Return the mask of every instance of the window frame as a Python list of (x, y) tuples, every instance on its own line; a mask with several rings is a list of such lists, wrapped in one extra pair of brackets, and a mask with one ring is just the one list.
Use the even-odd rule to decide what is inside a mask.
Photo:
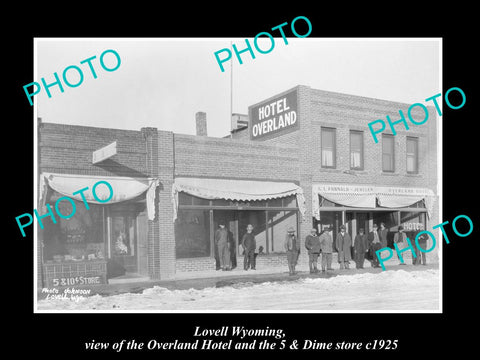
[[(407, 174), (418, 174), (419, 172), (419, 139), (420, 138), (416, 137), (407, 136), (406, 139), (406, 170)], [(414, 159), (414, 171), (409, 171), (408, 168), (408, 161), (409, 157), (408, 148), (408, 143), (409, 141), (413, 141), (415, 145), (415, 151), (413, 155)]]
[[(364, 132), (360, 130), (350, 130), (349, 134), (350, 148), (350, 169), (353, 170), (364, 170)], [(358, 167), (353, 167), (352, 164), (352, 153), (353, 155), (352, 148), (352, 134), (359, 135), (361, 140), (360, 147), (360, 166)]]
[[(320, 163), (322, 168), (336, 169), (336, 128), (326, 127), (321, 127), (320, 146), (321, 151), (320, 152)], [(332, 145), (332, 166), (324, 165), (323, 162), (323, 155), (324, 149), (323, 138), (323, 134), (324, 130), (326, 133), (330, 133), (333, 134)]]
[[(382, 172), (390, 173), (394, 173), (395, 171), (395, 140), (394, 135), (388, 134), (382, 134)], [(385, 139), (390, 139), (392, 142), (391, 151), (392, 149), (391, 157), (392, 161), (391, 162), (392, 165), (391, 168), (386, 170), (384, 165), (384, 156), (385, 154), (386, 156), (384, 144), (385, 146)]]

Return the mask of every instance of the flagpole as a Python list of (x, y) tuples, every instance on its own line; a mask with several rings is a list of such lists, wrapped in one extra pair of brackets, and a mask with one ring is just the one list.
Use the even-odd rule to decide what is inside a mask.
[[(230, 122), (232, 125), (233, 111), (233, 61), (230, 61), (231, 65), (231, 79), (230, 79), (231, 86), (230, 107)], [(231, 51), (233, 50), (232, 45), (232, 40), (230, 43)], [(232, 138), (232, 133), (231, 131), (230, 137)], [(232, 128), (231, 130), (233, 130)]]

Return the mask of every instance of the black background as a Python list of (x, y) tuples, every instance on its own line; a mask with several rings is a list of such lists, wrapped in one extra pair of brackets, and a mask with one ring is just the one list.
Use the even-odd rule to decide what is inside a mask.
[[(478, 189), (476, 132), (478, 116), (473, 114), (477, 101), (477, 70), (473, 64), (476, 54), (476, 44), (473, 30), (476, 20), (471, 17), (475, 10), (450, 4), (444, 9), (440, 3), (420, 8), (419, 4), (391, 3), (382, 7), (341, 3), (336, 9), (321, 3), (301, 9), (276, 3), (260, 9), (259, 4), (233, 3), (190, 5), (184, 2), (179, 10), (161, 3), (137, 4), (109, 3), (103, 10), (96, 4), (86, 3), (68, 7), (41, 5), (15, 10), (15, 6), (3, 15), (12, 20), (2, 25), (6, 43), (2, 58), (4, 79), (2, 95), (4, 135), (2, 143), (4, 164), (3, 180), (3, 246), (2, 297), (5, 302), (3, 328), (8, 333), (2, 344), (20, 355), (31, 352), (35, 356), (57, 358), (85, 354), (85, 343), (92, 340), (114, 342), (124, 339), (141, 341), (178, 339), (182, 341), (191, 340), (195, 326), (210, 328), (241, 325), (251, 328), (283, 328), (289, 339), (317, 339), (323, 341), (370, 341), (376, 339), (399, 339), (399, 347), (396, 351), (368, 353), (370, 357), (439, 356), (448, 352), (475, 349), (475, 328), (478, 249)], [(299, 14), (308, 17), (314, 27), (310, 37), (443, 37), (443, 94), (451, 87), (461, 87), (468, 98), (463, 109), (451, 110), (443, 102), (443, 206), (444, 220), (452, 221), (459, 214), (469, 215), (475, 227), (470, 237), (460, 238), (448, 229), (450, 244), (444, 246), (443, 314), (33, 314), (33, 236), (21, 238), (14, 216), (33, 210), (33, 110), (26, 99), (22, 86), (33, 81), (33, 37), (232, 37), (253, 38), (256, 34), (286, 21), (290, 23)], [(146, 355), (158, 358), (181, 356), (186, 353), (158, 351), (114, 354), (98, 351), (87, 356), (114, 356), (129, 357)], [(292, 356), (354, 356), (357, 352), (298, 352)], [(233, 356), (231, 352), (201, 352), (205, 356)], [(264, 352), (255, 356), (272, 356), (276, 352)]]

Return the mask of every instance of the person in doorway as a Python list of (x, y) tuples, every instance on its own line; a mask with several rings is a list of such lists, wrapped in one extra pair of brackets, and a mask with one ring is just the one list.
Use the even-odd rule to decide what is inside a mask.
[(256, 267), (255, 260), (255, 256), (256, 242), (255, 237), (253, 234), (253, 227), (250, 223), (247, 226), (247, 233), (244, 234), (242, 238), (242, 247), (244, 251), (244, 270), (248, 270), (250, 268), (255, 271)]
[(289, 275), (296, 275), (295, 268), (297, 263), (298, 257), (300, 250), (300, 244), (295, 234), (295, 231), (293, 227), (288, 227), (287, 234), (285, 240), (284, 246), (287, 254), (287, 259), (289, 270)]
[(236, 268), (237, 266), (237, 261), (236, 250), (235, 241), (234, 237), (233, 232), (228, 229), (227, 228), (228, 236), (228, 240), (230, 256), (230, 260), (231, 268), (232, 270)]
[(352, 240), (350, 236), (346, 231), (345, 225), (340, 225), (340, 231), (337, 235), (336, 241), (336, 245), (338, 253), (338, 261), (340, 264), (340, 269), (349, 269), (349, 262), (351, 259), (351, 254)]
[[(408, 246), (406, 239), (406, 235), (404, 232), (404, 228), (401, 224), (398, 228), (398, 232), (394, 234), (394, 244), (396, 244), (399, 251), (400, 250), (401, 250)], [(403, 262), (400, 262), (400, 265), (407, 265)], [(400, 260), (400, 257), (397, 252), (397, 256)]]
[(319, 238), (316, 233), (316, 229), (312, 227), (311, 234), (306, 236), (305, 242), (305, 246), (308, 251), (309, 259), (309, 265), (310, 273), (317, 273), (318, 271), (317, 265), (318, 259), (318, 257), (320, 253), (320, 242)]
[(356, 268), (359, 269), (363, 269), (364, 267), (365, 253), (368, 249), (368, 239), (366, 235), (364, 233), (364, 229), (360, 228), (358, 233), (355, 238), (354, 242), (355, 258)]
[[(426, 252), (422, 251), (420, 251), (419, 247), (424, 250), (427, 250), (427, 244), (428, 236), (426, 233), (422, 233), (419, 237), (418, 234), (422, 231), (423, 231), (423, 224), (419, 224), (419, 226), (418, 230), (414, 232), (414, 236), (411, 240), (412, 243), (414, 243), (416, 257), (413, 260), (413, 264), (416, 265), (426, 265)], [(415, 240), (418, 236), (418, 246), (416, 246), (417, 241)]]
[(228, 231), (225, 226), (225, 222), (219, 222), (219, 229), (216, 230), (214, 237), (215, 243), (218, 249), (218, 253), (220, 264), (220, 268), (224, 271), (231, 270), (230, 261), (230, 253), (228, 239)]
[(319, 237), (320, 247), (322, 256), (321, 257), (321, 262), (322, 272), (325, 272), (325, 270), (333, 270), (332, 265), (333, 242), (332, 231), (332, 227), (326, 227), (322, 233)]
[(384, 248), (388, 246), (387, 238), (388, 230), (387, 228), (386, 230), (385, 223), (383, 222), (380, 223), (380, 228), (378, 231), (378, 236), (379, 234), (381, 248)]
[(376, 252), (377, 250), (381, 249), (381, 243), (380, 236), (379, 236), (377, 224), (374, 223), (372, 227), (372, 231), (369, 233), (368, 238), (368, 251), (370, 252), (371, 262), (373, 268), (378, 268), (380, 267), (378, 258)]

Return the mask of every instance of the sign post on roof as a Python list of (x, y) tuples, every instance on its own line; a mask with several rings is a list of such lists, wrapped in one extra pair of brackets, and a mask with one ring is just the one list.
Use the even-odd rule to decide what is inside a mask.
[(104, 147), (93, 152), (92, 160), (92, 164), (96, 164), (109, 158), (117, 154), (117, 143), (115, 140), (114, 142)]
[(250, 126), (250, 139), (255, 140), (263, 138), (271, 138), (297, 130), (299, 126), (299, 120), (297, 114), (297, 91), (296, 89), (285, 94), (250, 107), (250, 117), (251, 121)]

